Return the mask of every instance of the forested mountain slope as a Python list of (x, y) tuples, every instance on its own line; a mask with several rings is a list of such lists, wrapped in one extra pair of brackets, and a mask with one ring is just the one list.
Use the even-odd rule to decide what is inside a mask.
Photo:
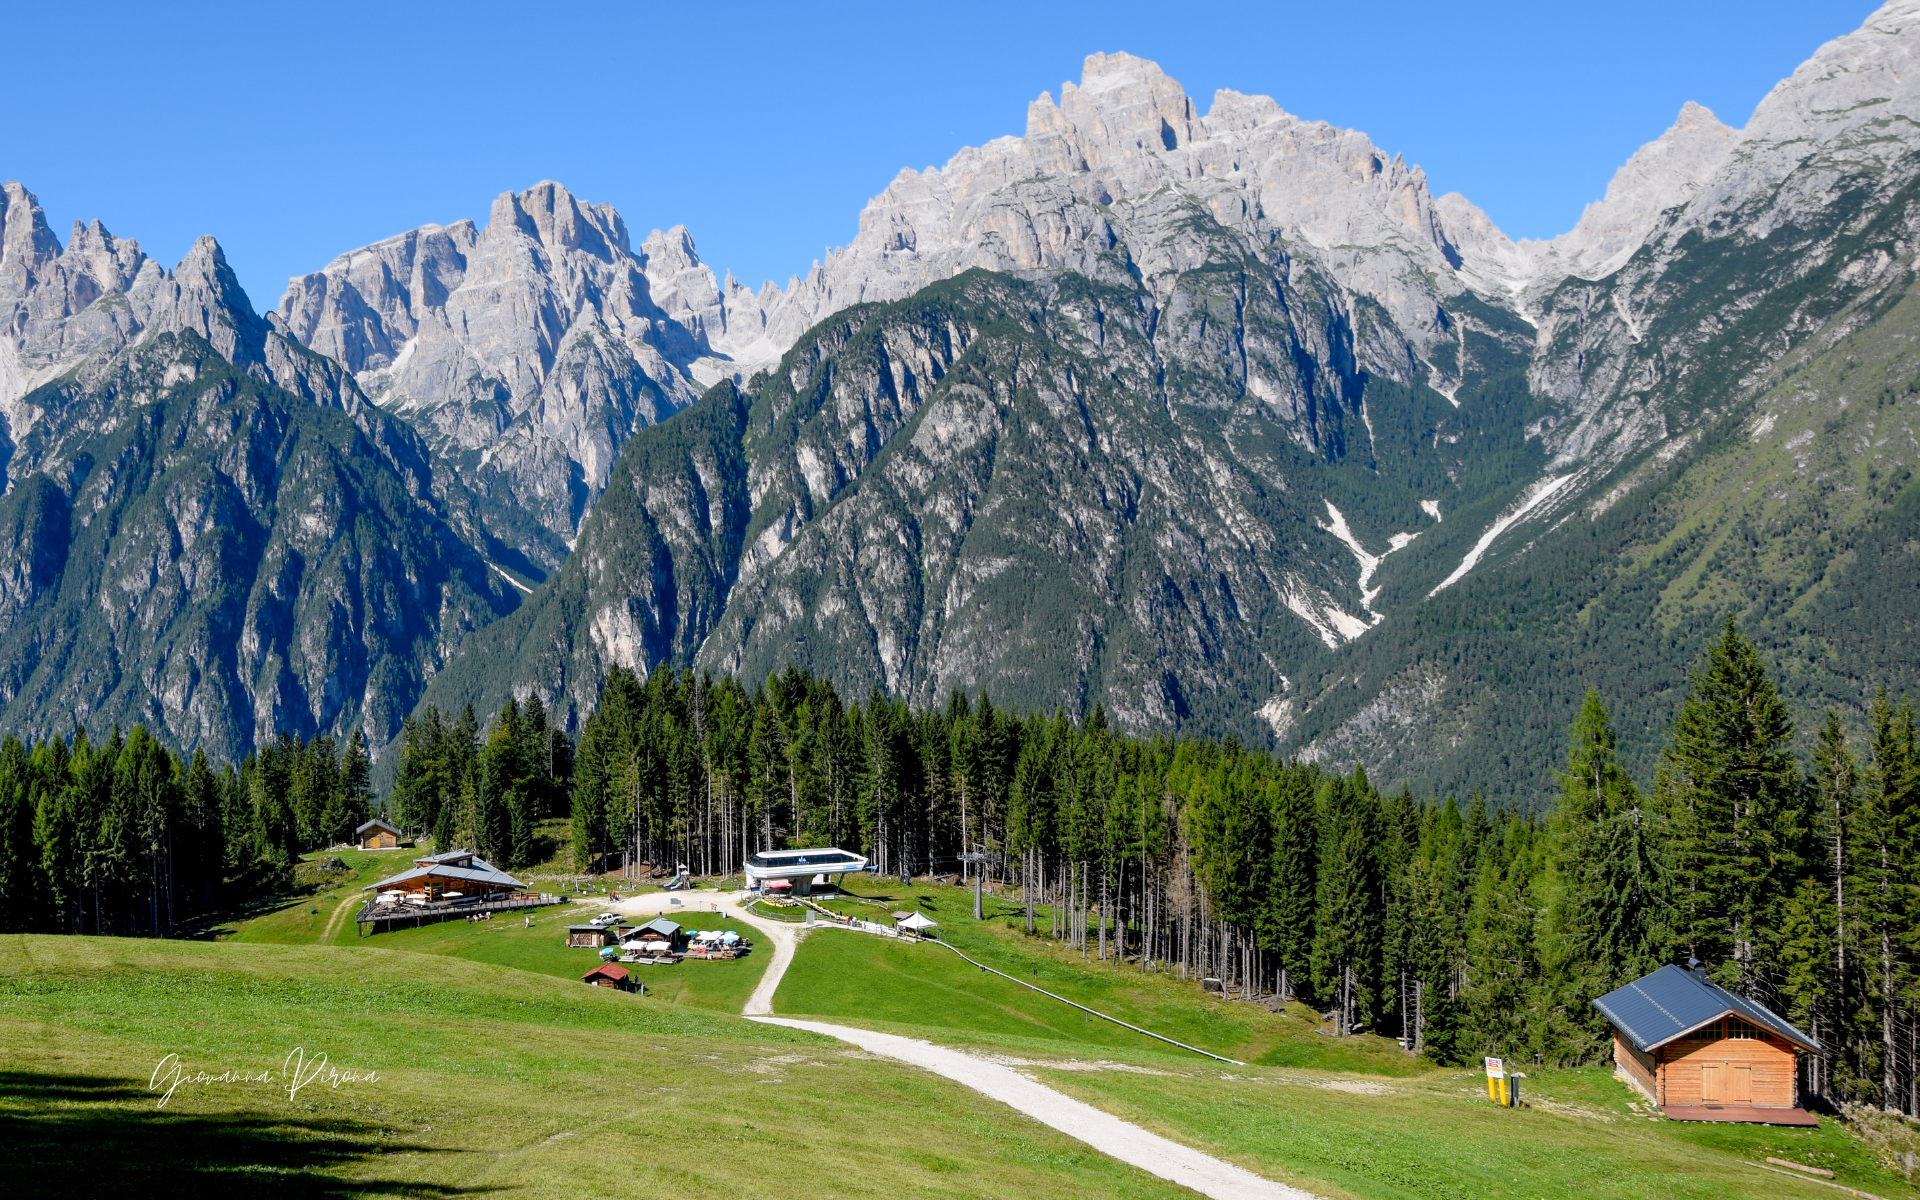
[[(697, 665), (757, 678), (793, 662), (849, 686), (931, 703), (952, 687), (1079, 713), (1102, 701), (1119, 727), (1228, 730), (1333, 764), (1363, 763), (1381, 781), (1537, 800), (1576, 700), (1593, 683), (1627, 716), (1625, 755), (1640, 770), (1703, 636), (1728, 612), (1750, 624), (1777, 659), (1804, 717), (1830, 703), (1859, 710), (1861, 679), (1908, 679), (1904, 539), (1913, 209), (1920, 113), (1913, 4), (1895, 3), (1818, 53), (1735, 131), (1696, 106), (1631, 162), (1573, 232), (1551, 243), (1511, 243), (1458, 196), (1429, 201), (1416, 171), (1401, 178), (1339, 138), (1224, 92), (1204, 119), (1152, 65), (1120, 55), (1094, 59), (1070, 103), (1035, 105), (1026, 137), (967, 152), (935, 176), (905, 176), (869, 209), (857, 244), (814, 278), (884, 290), (986, 258), (1012, 273), (969, 273), (881, 306), (861, 305), (828, 316), (749, 387), (740, 444), (751, 513), (739, 529), (666, 498), (683, 493), (635, 478), (653, 523), (721, 530), (701, 551), (703, 601), (667, 641), (630, 632), (665, 625), (654, 600), (675, 556), (655, 554), (635, 587), (606, 576), (537, 653), (454, 664), (442, 692), (496, 705), (506, 690), (581, 693), (596, 671), (556, 669), (560, 641), (585, 665)], [(1236, 174), (1260, 148), (1317, 152), (1288, 167)], [(613, 514), (582, 534), (595, 563), (601, 539), (633, 541)], [(1328, 249), (1334, 227), (1355, 234), (1347, 250)], [(553, 606), (538, 595), (514, 628)], [(892, 250), (866, 245), (884, 223)], [(737, 561), (709, 557), (738, 539)]]
[(1920, 210), (1920, 99), (1896, 77), (1916, 52), (1916, 28), (1891, 5), (1860, 33), (1831, 44), (1771, 95), (1709, 185), (1613, 273), (1597, 281), (1569, 278), (1538, 299), (1539, 343), (1528, 376), (1545, 419), (1530, 431), (1555, 452), (1540, 477), (1558, 490), (1491, 546), (1490, 559), (1438, 596), (1389, 592), (1407, 615), (1319, 669), (1288, 746), (1329, 761), (1365, 763), (1377, 775), (1440, 790), (1479, 787), (1519, 800), (1542, 795), (1558, 729), (1590, 682), (1623, 714), (1623, 755), (1642, 776), (1700, 640), (1722, 615), (1737, 615), (1773, 658), (1806, 731), (1825, 706), (1863, 711), (1865, 680), (1916, 683), (1913, 619), (1920, 605), (1912, 553), (1917, 357), (1914, 253)]
[[(1425, 789), (1538, 799), (1576, 698), (1594, 683), (1622, 716), (1624, 758), (1639, 771), (1705, 631), (1732, 612), (1774, 657), (1803, 719), (1830, 703), (1858, 712), (1862, 679), (1910, 679), (1913, 267), (1920, 178), (1920, 0), (1894, 0), (1780, 83), (1739, 130), (1694, 104), (1628, 162), (1572, 231), (1548, 242), (1512, 242), (1464, 197), (1430, 195), (1424, 175), (1356, 132), (1296, 118), (1268, 99), (1220, 91), (1205, 112), (1153, 63), (1121, 53), (1089, 56), (1081, 81), (1029, 105), (1025, 130), (897, 178), (866, 207), (852, 243), (782, 289), (715, 280), (680, 227), (632, 243), (620, 214), (547, 183), (500, 197), (486, 225), (426, 226), (350, 253), (295, 283), (270, 318), (255, 316), (210, 238), (171, 273), (95, 224), (60, 244), (23, 188), (7, 186), (0, 246), (0, 417), (5, 419), (8, 685), (0, 721), (35, 733), (120, 717), (232, 754), (281, 729), (342, 734), (359, 721), (377, 751), (420, 699), (487, 710), (536, 690), (575, 729), (608, 668), (700, 667), (756, 679), (794, 664), (849, 688), (935, 705), (953, 688), (1078, 715), (1101, 703), (1121, 730), (1222, 732)], [(241, 498), (203, 523), (182, 464)], [(180, 566), (214, 535), (244, 550), (217, 577)]]
[(356, 727), (383, 747), (462, 634), (512, 610), (520, 594), (494, 573), (460, 530), (473, 531), (470, 515), (433, 499), (430, 455), (413, 430), (368, 404), (338, 363), (300, 347), (254, 314), (214, 242), (204, 238), (172, 273), (98, 226), (78, 228), (63, 248), (28, 192), (8, 184), (0, 265), (0, 303), (10, 315), (0, 345), (0, 414), (4, 418), (7, 490), (0, 500), (0, 726), (38, 738), (141, 722), (172, 744), (235, 759), (283, 731), (345, 737)]
[[(1469, 405), (1353, 372), (1350, 334), (1329, 315), (1327, 281), (1277, 251), (1194, 270), (1177, 283), (1171, 313), (1122, 271), (1105, 282), (1070, 273), (1029, 282), (976, 270), (896, 304), (858, 306), (819, 325), (743, 398), (725, 382), (689, 411), (635, 437), (569, 565), (512, 619), (478, 637), (431, 689), (436, 703), (496, 707), (509, 688), (567, 696), (576, 713), (589, 706), (605, 666), (697, 665), (756, 678), (795, 663), (847, 685), (934, 704), (955, 687), (1023, 706), (1083, 711), (1102, 700), (1120, 727), (1143, 732), (1191, 723), (1265, 739), (1261, 706), (1285, 703), (1289, 674), (1380, 620), (1359, 571), (1428, 543), (1443, 555), (1473, 531), (1422, 510), (1492, 515), (1539, 459), (1522, 438), (1521, 356), (1508, 338), (1471, 332)], [(1232, 371), (1245, 360), (1283, 383), (1286, 404), (1249, 396)], [(1196, 216), (1194, 237), (1226, 235)]]

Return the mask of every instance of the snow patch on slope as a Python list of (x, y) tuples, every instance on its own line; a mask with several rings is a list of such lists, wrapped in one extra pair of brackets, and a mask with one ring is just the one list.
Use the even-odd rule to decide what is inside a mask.
[(1348, 614), (1322, 590), (1308, 586), (1296, 576), (1289, 576), (1281, 597), (1284, 604), (1309, 625), (1329, 648), (1335, 648), (1362, 635), (1371, 627), (1370, 623)]
[(1580, 472), (1572, 472), (1568, 474), (1540, 480), (1529, 486), (1509, 509), (1489, 527), (1457, 568), (1428, 594), (1428, 598), (1435, 596), (1469, 573), (1499, 536), (1560, 490)]
[(1383, 555), (1375, 556), (1368, 552), (1351, 529), (1343, 514), (1332, 502), (1322, 499), (1333, 523), (1317, 526), (1334, 536), (1344, 544), (1355, 557), (1360, 567), (1358, 582), (1363, 609), (1370, 618), (1370, 624), (1378, 624), (1384, 616), (1372, 609), (1373, 600), (1379, 595), (1380, 588), (1369, 589), (1368, 585), (1384, 558), (1404, 548), (1417, 538), (1418, 534), (1401, 532), (1391, 535), (1389, 548)]
[(1266, 722), (1272, 728), (1276, 738), (1284, 739), (1295, 722), (1294, 704), (1292, 700), (1276, 695), (1271, 697), (1256, 710), (1256, 715)]

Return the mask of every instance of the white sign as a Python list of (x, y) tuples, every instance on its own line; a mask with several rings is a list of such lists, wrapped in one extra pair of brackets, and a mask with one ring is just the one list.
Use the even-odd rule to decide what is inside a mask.
[(1493, 1079), (1505, 1078), (1503, 1059), (1495, 1057), (1488, 1057), (1484, 1059), (1487, 1076)]

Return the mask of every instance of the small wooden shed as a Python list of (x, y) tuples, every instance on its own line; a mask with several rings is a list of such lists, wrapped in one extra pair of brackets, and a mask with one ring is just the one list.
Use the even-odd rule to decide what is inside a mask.
[(357, 843), (360, 849), (382, 849), (395, 848), (400, 844), (401, 834), (397, 827), (381, 818), (374, 818), (359, 826), (356, 830)]
[(1725, 990), (1706, 978), (1704, 971), (1669, 965), (1592, 1001), (1613, 1025), (1616, 1074), (1674, 1119), (1812, 1125), (1817, 1122), (1799, 1106), (1799, 1055), (1823, 1053), (1820, 1043), (1759, 1003)]
[(608, 963), (597, 967), (582, 976), (582, 981), (590, 986), (609, 987), (625, 991), (636, 991), (636, 985), (626, 968), (615, 963)]
[(614, 944), (613, 939), (617, 936), (612, 928), (600, 925), (587, 924), (566, 926), (567, 936), (566, 945), (570, 948), (599, 948)]

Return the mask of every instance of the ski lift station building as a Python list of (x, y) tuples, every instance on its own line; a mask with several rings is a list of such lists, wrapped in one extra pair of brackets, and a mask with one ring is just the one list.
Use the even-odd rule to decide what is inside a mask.
[(789, 881), (795, 894), (807, 895), (814, 884), (836, 883), (841, 875), (863, 871), (869, 861), (864, 857), (834, 847), (759, 852), (750, 857), (744, 867), (748, 889), (763, 890), (774, 880)]

